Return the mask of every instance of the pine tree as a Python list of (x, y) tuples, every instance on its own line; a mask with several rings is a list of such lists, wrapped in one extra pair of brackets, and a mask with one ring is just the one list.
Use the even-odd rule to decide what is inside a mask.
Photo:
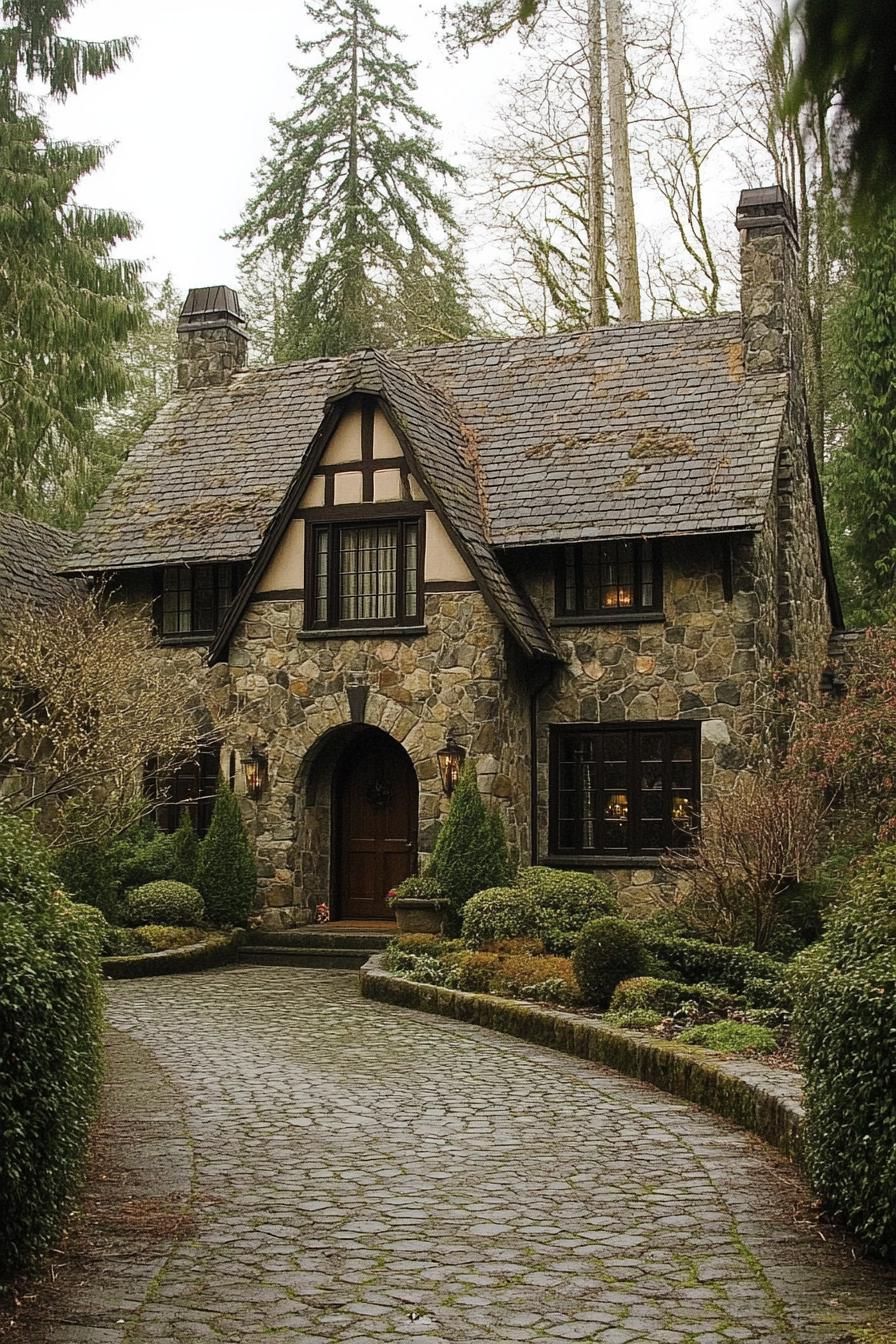
[(221, 927), (245, 926), (252, 907), (257, 888), (257, 875), (252, 849), (240, 813), (238, 801), (226, 783), (221, 779), (218, 786), (212, 820), (208, 833), (200, 844), (195, 883), (203, 897), (208, 918), (214, 924)]
[(121, 213), (92, 209), (72, 201), (81, 178), (103, 165), (104, 148), (52, 140), (40, 102), (21, 88), (23, 81), (39, 80), (47, 87), (49, 99), (63, 100), (87, 80), (104, 77), (129, 55), (128, 41), (84, 42), (61, 34), (78, 0), (1, 0), (0, 5), (0, 349), (4, 367), (0, 422), (0, 506), (40, 517), (64, 516), (68, 498), (82, 490), (93, 448), (93, 408), (97, 403), (120, 396), (127, 386), (118, 348), (139, 322), (142, 296), (137, 264), (112, 257), (116, 243), (133, 236), (133, 222)]
[(403, 339), (405, 329), (393, 330), (395, 307), (390, 298), (404, 287), (412, 270), (418, 279), (431, 275), (432, 303), (439, 301), (451, 336), (466, 335), (470, 317), (461, 299), (459, 320), (438, 290), (457, 263), (450, 246), (457, 229), (445, 188), (460, 175), (438, 152), (433, 136), (438, 122), (415, 101), (414, 67), (398, 53), (403, 37), (393, 28), (383, 25), (371, 0), (307, 0), (308, 15), (326, 30), (321, 38), (296, 43), (306, 63), (292, 68), (298, 79), (298, 105), (291, 117), (274, 121), (270, 155), (262, 161), (240, 225), (229, 236), (241, 242), (249, 265), (267, 254), (295, 277), (291, 290), (283, 298), (275, 353), (280, 359), (327, 355)]
[(847, 424), (843, 443), (832, 453), (827, 480), (834, 531), (835, 553), (841, 561), (840, 576), (845, 579), (845, 595), (849, 619), (865, 622), (892, 616), (896, 602), (896, 379), (896, 209), (891, 207), (874, 220), (865, 222), (853, 235), (850, 275), (832, 320), (844, 393)]
[(426, 876), (435, 878), (457, 915), (471, 895), (486, 888), (508, 884), (512, 876), (503, 824), (497, 811), (488, 809), (480, 796), (474, 762), (467, 760), (452, 796), (448, 815), (439, 833)]

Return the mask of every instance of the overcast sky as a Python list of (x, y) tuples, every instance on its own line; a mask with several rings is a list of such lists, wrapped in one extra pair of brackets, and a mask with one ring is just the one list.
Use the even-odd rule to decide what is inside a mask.
[[(237, 253), (220, 235), (237, 222), (251, 188), (251, 175), (268, 144), (270, 115), (283, 115), (293, 106), (295, 81), (288, 64), (295, 59), (294, 39), (305, 19), (300, 0), (133, 0), (87, 0), (77, 12), (71, 31), (84, 38), (137, 37), (134, 59), (114, 75), (89, 86), (51, 113), (55, 132), (66, 137), (114, 144), (105, 169), (86, 181), (78, 196), (86, 203), (126, 210), (143, 223), (140, 237), (130, 251), (146, 260), (155, 279), (172, 273), (178, 288), (237, 281)], [(450, 62), (439, 44), (438, 6), (407, 0), (379, 0), (382, 17), (408, 35), (406, 54), (418, 62), (419, 100), (443, 122), (442, 144), (458, 160), (470, 138), (490, 124), (499, 80), (515, 67), (517, 44), (513, 38), (460, 62)]]

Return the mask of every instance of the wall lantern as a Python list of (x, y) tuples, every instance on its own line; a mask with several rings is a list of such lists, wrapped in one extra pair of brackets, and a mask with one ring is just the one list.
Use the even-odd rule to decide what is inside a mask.
[(442, 786), (447, 797), (451, 797), (459, 778), (466, 754), (464, 748), (458, 744), (452, 733), (449, 733), (445, 744), (436, 754)]
[(266, 753), (253, 741), (250, 751), (243, 759), (243, 767), (245, 775), (247, 794), (256, 801), (260, 799), (267, 784), (268, 772), (268, 759)]

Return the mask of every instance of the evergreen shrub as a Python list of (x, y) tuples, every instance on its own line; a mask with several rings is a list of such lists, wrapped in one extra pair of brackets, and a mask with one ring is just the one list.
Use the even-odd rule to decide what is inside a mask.
[(224, 928), (246, 925), (256, 897), (257, 875), (253, 851), (242, 820), (238, 800), (222, 779), (218, 785), (212, 820), (208, 833), (200, 843), (196, 877), (196, 884), (204, 900), (207, 917), (214, 925)]
[(794, 1026), (805, 1083), (806, 1118), (803, 1135), (806, 1165), (814, 1190), (871, 1252), (896, 1259), (896, 1052), (896, 846), (885, 846), (871, 855), (856, 874), (842, 902), (831, 911), (823, 941), (799, 955), (793, 966), (792, 980), (795, 996)]
[(536, 866), (521, 869), (516, 880), (522, 892), (532, 897), (538, 913), (536, 928), (549, 952), (566, 955), (572, 952), (578, 935), (589, 920), (603, 916), (621, 914), (618, 899), (608, 885), (593, 874)]
[(620, 981), (614, 990), (609, 1005), (612, 1011), (622, 1013), (637, 1010), (645, 1010), (665, 1016), (674, 1012), (682, 998), (682, 985), (677, 982), (667, 981), (647, 976), (640, 976)]
[(154, 882), (172, 880), (176, 868), (174, 836), (154, 830), (148, 833), (136, 831), (132, 836), (128, 852), (121, 860), (118, 867), (118, 883), (120, 890), (125, 892), (132, 888)]
[(116, 919), (120, 884), (120, 869), (124, 856), (120, 840), (108, 844), (98, 844), (91, 842), (80, 842), (69, 845), (54, 854), (53, 865), (60, 884), (74, 902), (95, 907), (109, 920)]
[(777, 980), (783, 973), (783, 964), (774, 957), (743, 946), (730, 946), (662, 933), (648, 926), (641, 929), (645, 948), (653, 961), (659, 978), (678, 978), (691, 983), (710, 982), (738, 994), (743, 993), (748, 979)]
[(102, 1001), (100, 983), (98, 917), (94, 911), (87, 915), (58, 891), (50, 857), (28, 823), (0, 813), (0, 1135), (0, 1188), (3, 1212), (3, 1233), (0, 1237), (0, 1274), (8, 1276), (30, 1265), (52, 1245), (81, 1179), (91, 1121), (95, 1111), (101, 1072)]
[(637, 927), (629, 921), (615, 916), (605, 916), (586, 923), (577, 941), (572, 960), (575, 976), (583, 997), (587, 1003), (602, 1010), (608, 1007), (613, 993), (620, 981), (640, 975), (645, 968), (644, 947)]
[(128, 892), (122, 899), (121, 911), (123, 923), (134, 927), (142, 925), (161, 924), (185, 926), (198, 924), (205, 916), (202, 896), (197, 889), (187, 884), (168, 880), (149, 883)]
[(186, 809), (182, 814), (178, 828), (171, 838), (171, 849), (172, 865), (170, 875), (170, 879), (190, 885), (195, 885), (199, 851), (199, 842), (191, 815)]
[(696, 1045), (712, 1050), (725, 1053), (760, 1055), (772, 1054), (779, 1047), (775, 1033), (765, 1027), (734, 1021), (726, 1020), (687, 1028), (678, 1038), (681, 1043)]
[(502, 940), (537, 936), (539, 928), (539, 912), (534, 897), (516, 887), (498, 886), (479, 891), (467, 901), (463, 908), (461, 934), (463, 941), (471, 947), (478, 947)]
[(453, 793), (447, 817), (440, 830), (426, 876), (435, 878), (458, 918), (469, 899), (476, 893), (485, 889), (510, 885), (512, 874), (502, 819), (496, 810), (489, 810), (480, 796), (474, 762), (466, 760)]

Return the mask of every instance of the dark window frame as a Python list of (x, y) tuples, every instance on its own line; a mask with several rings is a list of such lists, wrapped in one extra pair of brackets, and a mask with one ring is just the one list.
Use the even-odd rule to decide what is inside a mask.
[[(550, 724), (549, 761), (549, 853), (559, 858), (608, 860), (615, 857), (624, 862), (636, 857), (655, 858), (669, 849), (686, 849), (699, 827), (701, 768), (701, 727), (699, 721), (689, 720), (645, 721), (630, 722)], [(577, 776), (572, 791), (575, 795), (574, 818), (560, 819), (560, 773), (563, 766), (575, 769), (575, 762), (561, 760), (562, 743), (590, 737), (593, 741), (594, 792), (599, 798), (616, 790), (626, 794), (627, 816), (619, 836), (611, 834), (613, 829), (599, 805), (588, 817), (584, 806), (582, 777)], [(640, 739), (652, 735), (662, 737), (662, 844), (644, 844), (644, 827), (651, 822), (643, 817), (645, 791), (640, 782), (643, 766)], [(690, 793), (690, 820), (686, 828), (673, 819), (673, 795), (671, 750), (674, 734), (690, 736), (691, 760), (674, 764), (690, 766), (688, 783), (677, 787)], [(604, 747), (609, 735), (626, 736), (627, 742), (623, 773), (626, 785), (608, 785)], [(577, 830), (576, 843), (564, 843), (562, 834), (564, 820)], [(594, 843), (589, 847), (581, 841), (587, 826), (594, 826)], [(608, 840), (620, 838), (624, 842), (613, 846)]]
[[(237, 562), (202, 562), (202, 563), (164, 565), (159, 571), (155, 609), (157, 630), (162, 643), (206, 642), (214, 636), (235, 596), (243, 579), (246, 566)], [(169, 592), (189, 593), (189, 607), (190, 625), (188, 630), (166, 629), (166, 598)], [(212, 624), (197, 624), (197, 613), (201, 608), (196, 595), (203, 592), (208, 594), (204, 604), (210, 613)], [(200, 586), (200, 579), (211, 570), (212, 584)], [(178, 583), (176, 587), (168, 581), (176, 576)], [(184, 577), (189, 579), (189, 585), (181, 584)], [(226, 574), (228, 582), (222, 583), (222, 577)]]
[[(660, 617), (663, 611), (663, 569), (660, 542), (645, 538), (617, 538), (612, 540), (575, 543), (558, 547), (555, 563), (555, 617), (561, 620), (572, 621), (579, 618), (583, 621), (620, 622), (646, 617)], [(633, 550), (632, 603), (624, 605), (604, 605), (602, 601), (604, 585), (602, 578), (598, 582), (598, 605), (589, 605), (586, 600), (585, 568), (588, 548), (617, 547), (631, 543)], [(573, 566), (574, 599), (571, 606), (567, 599), (570, 560)], [(652, 582), (652, 597), (648, 604), (642, 600), (644, 583)], [(646, 547), (650, 547), (650, 558), (645, 561)]]
[(188, 811), (193, 818), (195, 831), (200, 838), (206, 834), (210, 825), (220, 773), (220, 742), (211, 742), (200, 747), (195, 760), (185, 762), (173, 770), (160, 775), (156, 773), (154, 765), (151, 761), (144, 782), (144, 792), (154, 803), (153, 816), (160, 830), (171, 835), (177, 830), (184, 812)]
[[(313, 630), (418, 629), (423, 623), (424, 594), (425, 505), (400, 505), (390, 502), (379, 508), (345, 506), (303, 511), (305, 522), (305, 606), (304, 629)], [(339, 598), (340, 565), (331, 561), (341, 555), (341, 536), (344, 531), (372, 527), (396, 527), (398, 532), (395, 584), (395, 615), (391, 617), (378, 616), (362, 619), (340, 619)], [(329, 559), (326, 617), (317, 618), (317, 574), (318, 537), (326, 532)], [(413, 614), (405, 613), (408, 537), (413, 528), (416, 534), (416, 602)]]

